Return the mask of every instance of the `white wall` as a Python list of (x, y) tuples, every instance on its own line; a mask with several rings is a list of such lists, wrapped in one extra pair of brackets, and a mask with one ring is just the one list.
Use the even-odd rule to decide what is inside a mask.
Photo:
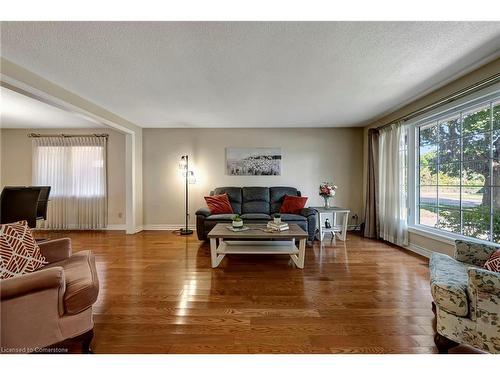
[[(190, 186), (191, 225), (195, 223), (195, 210), (205, 205), (204, 197), (214, 188), (220, 186), (293, 186), (301, 190), (302, 194), (309, 197), (307, 205), (320, 205), (324, 202), (318, 195), (318, 187), (321, 182), (333, 180), (340, 187), (333, 204), (350, 208), (353, 213), (361, 214), (362, 204), (362, 180), (363, 128), (309, 129), (287, 129), (143, 129), (143, 175), (144, 219), (145, 225), (163, 225), (182, 224), (184, 220), (184, 184), (178, 170), (178, 163), (181, 155), (188, 154), (192, 161), (197, 180), (196, 184)], [(225, 147), (282, 147), (282, 176), (228, 176), (225, 171)]]
[(52, 134), (82, 134), (105, 133), (109, 134), (108, 145), (108, 225), (124, 225), (126, 216), (125, 199), (125, 135), (110, 129), (104, 128), (97, 128), (95, 129), (1, 129), (1, 186), (12, 185), (32, 185), (32, 144), (31, 139), (27, 136), (29, 133)]

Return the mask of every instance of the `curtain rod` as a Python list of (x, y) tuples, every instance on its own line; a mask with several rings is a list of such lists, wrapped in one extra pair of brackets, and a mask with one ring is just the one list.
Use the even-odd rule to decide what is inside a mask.
[(27, 136), (31, 138), (50, 137), (61, 137), (65, 138), (82, 137), (102, 137), (107, 138), (110, 136), (107, 134), (76, 134), (72, 135), (68, 134), (43, 134), (31, 133)]
[(434, 109), (440, 106), (450, 103), (463, 97), (479, 90), (500, 82), (500, 73), (498, 73), (485, 79), (467, 87), (447, 96), (442, 99), (421, 108), (411, 112), (392, 121), (384, 125), (378, 127), (375, 129), (380, 130), (400, 121), (406, 121), (410, 119), (418, 116)]

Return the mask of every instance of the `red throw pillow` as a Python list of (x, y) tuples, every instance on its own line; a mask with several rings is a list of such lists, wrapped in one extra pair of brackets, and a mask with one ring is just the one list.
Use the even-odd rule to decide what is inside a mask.
[(300, 214), (300, 212), (305, 206), (306, 202), (308, 198), (307, 197), (303, 197), (293, 196), (286, 195), (284, 199), (283, 203), (280, 209), (280, 213), (296, 214)]
[(498, 250), (497, 250), (489, 257), (484, 266), (486, 269), (495, 272), (500, 272), (500, 249)]
[(0, 225), (0, 259), (1, 263), (0, 272), (0, 278), (5, 279), (26, 274), (35, 271), (43, 266), (47, 263), (38, 246), (26, 221), (22, 221), (14, 223)]
[(233, 210), (227, 195), (227, 193), (223, 193), (225, 194), (210, 196), (206, 196), (204, 197), (211, 214), (232, 214)]

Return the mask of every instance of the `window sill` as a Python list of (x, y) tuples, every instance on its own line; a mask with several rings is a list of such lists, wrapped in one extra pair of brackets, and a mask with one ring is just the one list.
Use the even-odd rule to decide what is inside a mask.
[(443, 231), (437, 230), (424, 226), (416, 224), (408, 227), (408, 231), (415, 234), (454, 246), (455, 240), (471, 241), (487, 245), (498, 245), (493, 242), (477, 239), (453, 233), (448, 233)]

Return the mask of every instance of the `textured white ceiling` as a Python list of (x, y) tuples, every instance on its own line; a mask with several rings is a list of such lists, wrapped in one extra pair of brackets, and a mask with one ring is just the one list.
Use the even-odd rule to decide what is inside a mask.
[(102, 125), (92, 122), (72, 113), (57, 108), (3, 87), (0, 87), (0, 100), (1, 104), (0, 111), (0, 128), (93, 128), (102, 127)]
[(66, 88), (143, 127), (319, 127), (360, 126), (414, 98), (500, 50), (500, 22), (102, 22), (2, 22), (1, 51), (4, 57)]

